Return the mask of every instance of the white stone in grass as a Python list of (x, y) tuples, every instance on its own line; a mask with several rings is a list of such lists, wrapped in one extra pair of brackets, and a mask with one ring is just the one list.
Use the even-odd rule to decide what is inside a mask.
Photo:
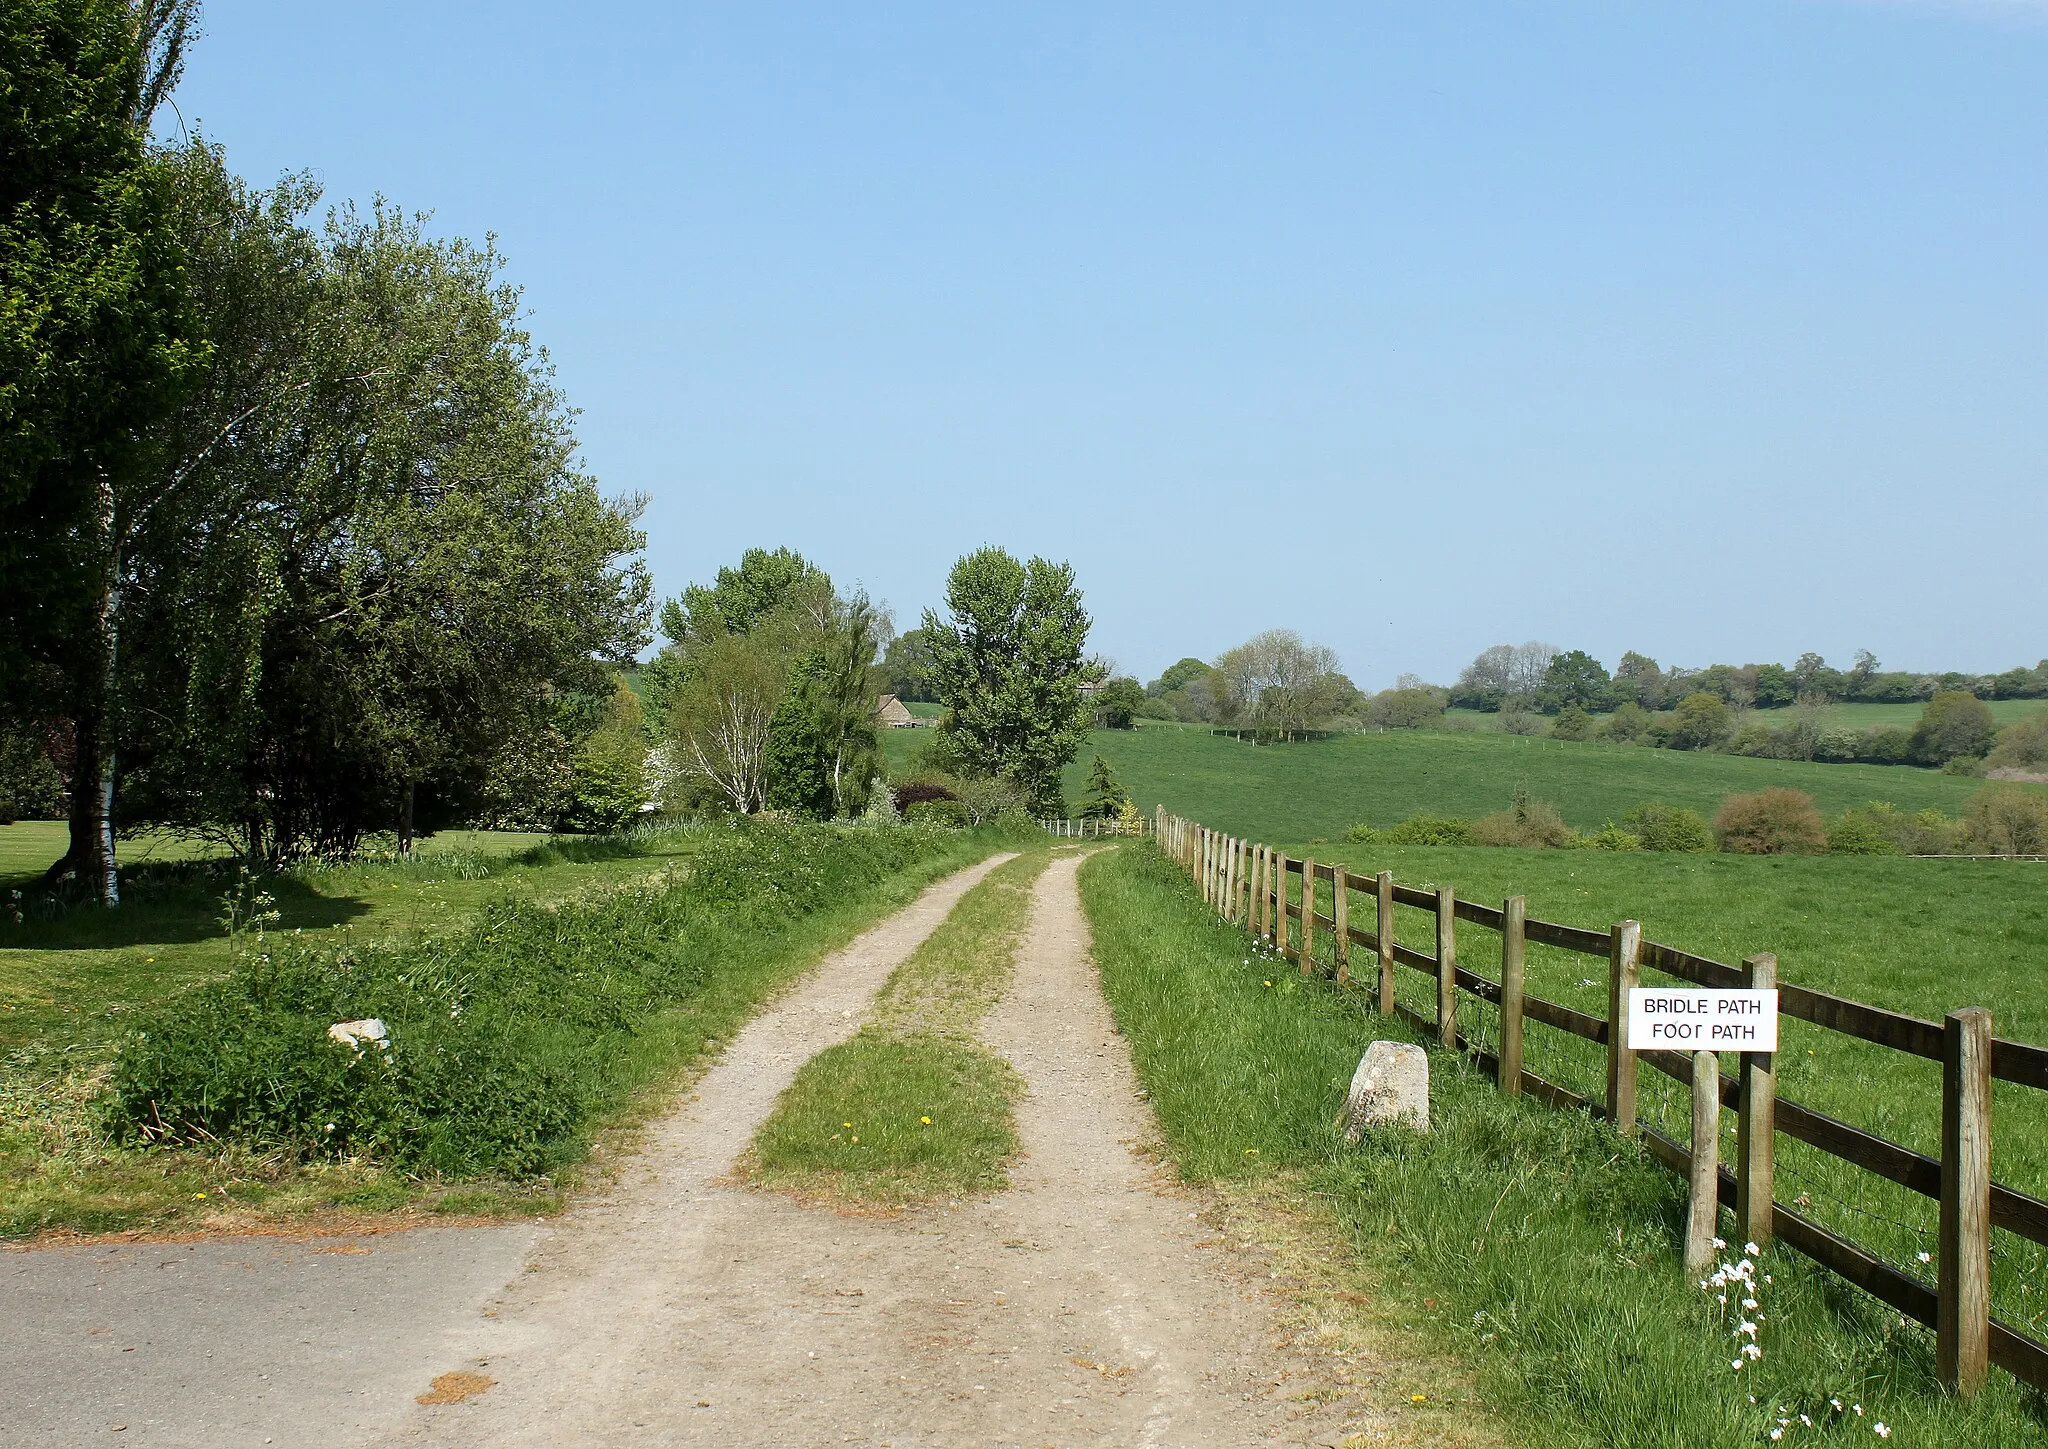
[(366, 1044), (389, 1050), (388, 1028), (381, 1019), (369, 1018), (337, 1022), (328, 1028), (327, 1036), (339, 1044), (350, 1047), (359, 1058)]
[(1429, 1084), (1426, 1052), (1411, 1044), (1384, 1040), (1372, 1042), (1360, 1062), (1347, 1093), (1345, 1120), (1347, 1141), (1357, 1142), (1367, 1127), (1379, 1123), (1398, 1123), (1419, 1132), (1429, 1131)]

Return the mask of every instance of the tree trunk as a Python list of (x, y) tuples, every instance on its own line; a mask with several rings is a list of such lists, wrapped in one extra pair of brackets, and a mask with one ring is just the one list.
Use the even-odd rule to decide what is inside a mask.
[(413, 849), (414, 829), (414, 808), (415, 786), (409, 780), (404, 787), (398, 829), (398, 847), (401, 855), (410, 855)]

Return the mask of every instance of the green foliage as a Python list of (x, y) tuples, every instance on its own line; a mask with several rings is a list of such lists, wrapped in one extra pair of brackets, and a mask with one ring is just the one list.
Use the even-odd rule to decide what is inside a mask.
[(1026, 564), (991, 546), (961, 558), (948, 575), (945, 620), (928, 610), (922, 622), (931, 657), (930, 676), (948, 711), (939, 728), (959, 757), (964, 773), (1006, 777), (1025, 791), (1033, 810), (1046, 815), (1065, 815), (1060, 772), (1074, 757), (1087, 732), (1082, 686), (1094, 673), (1083, 657), (1089, 623), (1071, 567), (1036, 558)]
[(1579, 704), (1573, 703), (1565, 706), (1559, 713), (1550, 732), (1553, 738), (1569, 741), (1585, 741), (1593, 736), (1593, 722), (1591, 717)]
[(61, 818), (64, 805), (62, 780), (43, 742), (26, 731), (9, 730), (0, 722), (0, 824), (10, 824), (21, 818), (42, 819)]
[(1997, 733), (1994, 745), (1984, 762), (1988, 771), (2004, 770), (2032, 774), (2048, 774), (2048, 712), (2006, 726)]
[(1579, 838), (1576, 843), (1580, 848), (1607, 851), (1637, 851), (1645, 848), (1641, 836), (1609, 821), (1598, 830)]
[(1715, 839), (1708, 820), (1697, 811), (1647, 801), (1630, 809), (1623, 818), (1623, 826), (1637, 838), (1644, 850), (1679, 852), (1703, 852), (1715, 849)]
[(1888, 805), (1874, 804), (1843, 812), (1828, 829), (1828, 853), (1836, 855), (1868, 856), (1877, 855), (1897, 855), (1901, 853), (1893, 812)]
[(1911, 736), (1912, 757), (1924, 763), (1940, 765), (1959, 757), (1984, 755), (1991, 747), (1997, 729), (1989, 707), (1973, 694), (1959, 689), (1938, 693), (1928, 701)]
[(903, 819), (910, 824), (950, 828), (964, 828), (970, 823), (966, 805), (955, 798), (919, 800), (909, 805), (903, 811)]
[(1125, 677), (1110, 679), (1095, 695), (1093, 703), (1097, 719), (1102, 727), (1113, 729), (1134, 729), (1136, 716), (1146, 703), (1145, 692), (1136, 680)]
[(1723, 700), (1716, 694), (1701, 690), (1687, 695), (1680, 703), (1670, 730), (1669, 743), (1671, 748), (1696, 750), (1709, 748), (1721, 742), (1729, 733), (1729, 712)]
[(1569, 650), (1556, 655), (1548, 664), (1539, 696), (1547, 709), (1558, 710), (1576, 705), (1581, 711), (1605, 707), (1610, 701), (1610, 679), (1605, 667), (1582, 650)]
[[(1578, 843), (1578, 835), (1568, 827), (1555, 807), (1532, 798), (1527, 780), (1516, 783), (1510, 808), (1474, 821), (1469, 830), (1470, 843), (1483, 846), (1533, 848), (1568, 848)], [(1461, 843), (1450, 839), (1429, 839), (1395, 840), (1390, 836), (1390, 843), (1431, 844)]]
[(1118, 782), (1109, 763), (1098, 753), (1093, 759), (1088, 778), (1088, 795), (1081, 812), (1082, 818), (1117, 818), (1131, 802), (1128, 791)]
[(1726, 798), (1716, 815), (1712, 826), (1720, 849), (1734, 853), (1758, 855), (1793, 854), (1817, 854), (1826, 850), (1828, 842), (1824, 823), (1811, 796), (1798, 790), (1774, 789)]
[(1367, 720), (1374, 728), (1391, 729), (1418, 729), (1440, 718), (1444, 714), (1445, 698), (1441, 692), (1422, 687), (1388, 689), (1374, 696), (1369, 707)]
[(1649, 711), (1632, 699), (1619, 705), (1601, 731), (1604, 737), (1620, 743), (1650, 742), (1652, 719)]
[[(707, 989), (738, 938), (771, 937), (801, 918), (857, 896), (942, 847), (928, 831), (756, 825), (721, 829), (707, 839), (690, 874), (547, 906), (507, 898), (446, 935), (356, 946), (276, 937), (252, 941), (231, 975), (141, 1014), (116, 1059), (107, 1111), (117, 1129), (134, 1140), (176, 1143), (210, 1138), (314, 1157), (361, 1156), (452, 1176), (533, 1174), (574, 1157), (591, 1117), (616, 1098), (614, 1063), (655, 1012)], [(376, 1017), (388, 1025), (390, 1046), (355, 1052), (327, 1038), (330, 1023)]]
[(602, 722), (577, 748), (572, 769), (573, 804), (570, 824), (581, 830), (608, 834), (623, 829), (640, 814), (649, 797), (646, 730), (639, 696), (621, 679), (616, 682)]
[(1977, 850), (1990, 854), (2013, 855), (2048, 855), (2048, 796), (2009, 783), (1992, 783), (1972, 798), (1967, 818), (1970, 837)]
[(1399, 845), (1465, 846), (1477, 843), (1473, 823), (1464, 819), (1419, 812), (1381, 832), (1381, 838), (1385, 843)]
[(557, 695), (608, 696), (610, 664), (629, 658), (643, 640), (648, 586), (631, 505), (607, 501), (575, 466), (576, 441), (545, 358), (519, 324), (522, 304), (494, 250), (428, 238), (419, 219), (380, 205), (367, 214), (340, 208), (318, 235), (299, 221), (318, 194), (302, 181), (254, 194), (230, 173), (217, 150), (197, 142), (175, 156), (177, 210), (197, 318), (214, 350), (158, 451), (158, 476), (126, 521), (120, 638), (125, 821), (169, 823), (232, 838), (245, 853), (273, 860), (350, 851), (365, 833), (394, 826), (413, 799), (428, 828), (466, 817), (479, 803), (501, 752), (532, 758), (560, 783)]

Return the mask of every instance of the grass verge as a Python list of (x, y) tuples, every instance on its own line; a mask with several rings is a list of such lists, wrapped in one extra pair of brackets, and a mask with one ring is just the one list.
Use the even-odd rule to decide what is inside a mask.
[[(744, 907), (689, 911), (691, 929), (666, 942), (639, 931), (627, 951), (606, 934), (640, 902), (674, 891), (641, 871), (562, 902), (523, 890), (447, 930), (377, 942), (294, 944), (301, 989), (311, 973), (319, 1000), (301, 1002), (300, 1021), (258, 979), (278, 962), (242, 961), (223, 983), (185, 991), (130, 1019), (140, 1034), (155, 1020), (188, 1045), (165, 1061), (201, 1089), (182, 1098), (211, 1112), (257, 1096), (297, 1103), (284, 1121), (246, 1123), (186, 1113), (177, 1144), (146, 1149), (121, 1139), (134, 1112), (109, 1111), (109, 1055), (85, 1050), (16, 1052), (0, 1082), (0, 1236), (48, 1232), (166, 1232), (308, 1223), (327, 1216), (424, 1210), (466, 1216), (549, 1210), (593, 1166), (598, 1169), (709, 1051), (804, 967), (944, 875), (1002, 843), (987, 833), (921, 833), (923, 844), (781, 909), (743, 888)], [(323, 1029), (333, 1010), (349, 1016), (388, 1013), (397, 1054), (411, 1035), (417, 1062), (452, 1044), (518, 1072), (521, 1059), (537, 1068), (515, 1094), (503, 1140), (527, 1158), (439, 1162), (362, 1137), (327, 1149), (319, 1140), (333, 1103), (304, 1088), (337, 1089), (361, 1112), (377, 1105), (345, 1079), (362, 1064), (329, 1060)], [(431, 1024), (403, 1012), (449, 989), (505, 998), (495, 966), (561, 964), (565, 950), (582, 972), (531, 971), (523, 998), (482, 1003), (471, 1021), (513, 1027), (463, 1043), (437, 1039)], [(220, 1060), (205, 1026), (234, 998), (278, 1017), (287, 1049), (303, 1035), (310, 1050), (278, 1050), (279, 1032), (221, 1034), (237, 1054), (259, 1057), (258, 1070)], [(371, 1059), (372, 1087), (396, 1094), (403, 1074)], [(360, 967), (369, 962), (352, 987), (309, 967)], [(438, 1104), (415, 1091), (413, 1109), (431, 1122)], [(386, 1000), (340, 1000), (335, 991), (386, 992)], [(548, 1105), (559, 1109), (518, 1116), (517, 1103)], [(431, 1062), (412, 1085), (431, 1085)]]
[(1767, 1257), (1759, 1360), (1733, 1371), (1743, 1338), (1679, 1267), (1683, 1186), (1633, 1145), (1590, 1119), (1503, 1097), (1455, 1057), (1431, 1050), (1433, 1133), (1392, 1134), (1347, 1148), (1335, 1125), (1345, 1085), (1365, 1044), (1375, 1036), (1413, 1039), (1399, 1023), (1375, 1018), (1360, 994), (1340, 994), (1258, 957), (1241, 934), (1211, 917), (1183, 877), (1148, 848), (1128, 847), (1089, 862), (1080, 879), (1106, 991), (1158, 1113), (1170, 1154), (1189, 1181), (1280, 1191), (1307, 1211), (1333, 1214), (1361, 1268), (1383, 1287), (1381, 1309), (1471, 1366), (1484, 1397), (1537, 1446), (1733, 1446), (1817, 1438), (1865, 1439), (1882, 1420), (1896, 1443), (1983, 1447), (2042, 1441), (2048, 1422), (2041, 1398), (2002, 1375), (1968, 1405), (1945, 1397), (1933, 1382), (1931, 1337), (1792, 1254)]
[(894, 1210), (923, 1200), (999, 1190), (1008, 1184), (1004, 1164), (1018, 1150), (1012, 1105), (1022, 1083), (1012, 1068), (977, 1042), (977, 1024), (1010, 987), (1018, 943), (1029, 914), (1032, 885), (1050, 857), (1041, 849), (1000, 866), (961, 900), (941, 926), (890, 976), (868, 1021), (855, 1036), (806, 1062), (758, 1133), (742, 1174), (762, 1186), (846, 1208)]

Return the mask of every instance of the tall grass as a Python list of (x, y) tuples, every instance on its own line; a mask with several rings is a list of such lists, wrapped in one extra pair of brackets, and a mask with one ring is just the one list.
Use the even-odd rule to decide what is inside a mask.
[[(925, 861), (989, 845), (946, 831), (756, 824), (709, 831), (687, 867), (545, 905), (508, 896), (448, 932), (367, 944), (274, 937), (250, 940), (229, 975), (142, 1014), (116, 1054), (106, 1111), (118, 1134), (145, 1143), (238, 1142), (310, 1157), (362, 1157), (451, 1177), (533, 1175), (578, 1156), (587, 1126), (647, 1070), (632, 1046), (657, 1013), (711, 989), (722, 975), (760, 973), (791, 926), (807, 916), (869, 896), (888, 878)], [(329, 1039), (330, 1024), (365, 1017), (384, 1022), (389, 1043), (357, 1049)]]
[(1348, 1148), (1336, 1126), (1345, 1085), (1370, 1039), (1415, 1039), (1401, 1024), (1374, 1016), (1361, 993), (1339, 993), (1256, 954), (1239, 931), (1214, 919), (1182, 875), (1148, 847), (1129, 846), (1089, 862), (1080, 878), (1105, 987), (1180, 1171), (1192, 1181), (1267, 1174), (1335, 1213), (1367, 1267), (1447, 1344), (1475, 1365), (1489, 1400), (1522, 1424), (1529, 1444), (1687, 1449), (1768, 1443), (1771, 1429), (1786, 1428), (1785, 1439), (1862, 1438), (1882, 1419), (1902, 1444), (1987, 1447), (2040, 1441), (2048, 1429), (2042, 1398), (2002, 1375), (1968, 1405), (1946, 1398), (1933, 1381), (1931, 1336), (1788, 1252), (1767, 1255), (1760, 1360), (1738, 1372), (1720, 1306), (1680, 1271), (1684, 1187), (1635, 1145), (1591, 1119), (1503, 1096), (1459, 1059), (1431, 1047), (1433, 1132), (1423, 1137), (1393, 1131)]

